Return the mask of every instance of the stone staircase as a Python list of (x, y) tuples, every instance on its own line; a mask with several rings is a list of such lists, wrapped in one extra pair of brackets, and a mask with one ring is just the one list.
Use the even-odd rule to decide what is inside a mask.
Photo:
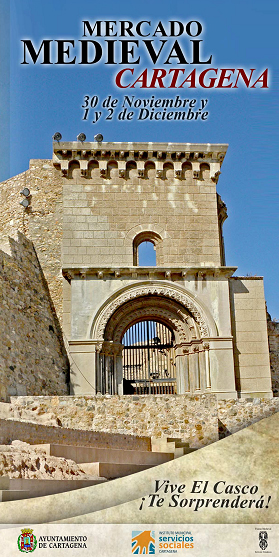
[(165, 437), (159, 438), (151, 437), (152, 451), (155, 451), (173, 454), (173, 458), (177, 458), (193, 452), (198, 449), (188, 447), (189, 443), (181, 441), (181, 438), (175, 438)]
[(151, 438), (151, 451), (116, 448), (75, 445), (48, 443), (33, 445), (33, 448), (39, 447), (44, 450), (46, 455), (72, 460), (82, 468), (87, 478), (65, 480), (16, 478), (0, 477), (0, 501), (9, 501), (37, 497), (74, 490), (102, 483), (112, 479), (124, 477), (164, 463), (194, 451), (195, 449), (190, 448), (188, 443), (183, 442), (180, 438)]

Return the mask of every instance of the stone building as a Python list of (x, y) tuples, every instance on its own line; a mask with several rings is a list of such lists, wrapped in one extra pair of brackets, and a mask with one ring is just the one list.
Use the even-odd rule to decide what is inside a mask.
[[(1, 249), (8, 251), (8, 236), (15, 236), (17, 229), (33, 241), (55, 307), (47, 307), (39, 321), (54, 329), (59, 325), (55, 314), (60, 320), (71, 363), (71, 392), (76, 395), (91, 394), (216, 394), (219, 399), (253, 398), (272, 398), (266, 314), (262, 277), (235, 277), (236, 267), (226, 267), (222, 227), (227, 216), (226, 207), (215, 189), (228, 145), (209, 144), (53, 142), (53, 160), (31, 160), (29, 170), (1, 184)], [(62, 348), (59, 372), (59, 342), (56, 347), (54, 382), (50, 391), (44, 386), (43, 394), (56, 394), (65, 395), (68, 373)], [(24, 375), (7, 383), (4, 390), (8, 394), (40, 394), (41, 381), (35, 391)], [(138, 253), (142, 242), (147, 242), (156, 249), (156, 265), (139, 265)], [(42, 327), (39, 343), (44, 353), (52, 355), (51, 328), (47, 335)], [(10, 348), (4, 343), (4, 376), (14, 374), (10, 367)], [(19, 203), (24, 186), (30, 189), (29, 206), (24, 209)], [(12, 244), (13, 252), (32, 248), (21, 239), (19, 248)], [(32, 367), (34, 377), (40, 372), (40, 357)], [(12, 304), (13, 286), (4, 304)], [(16, 265), (25, 258), (21, 252)], [(4, 253), (2, 259), (11, 262)]]
[[(221, 399), (243, 397), (272, 397), (264, 290), (262, 277), (234, 277), (237, 267), (226, 267), (225, 260), (222, 226), (226, 216), (226, 207), (215, 189), (228, 145), (214, 144), (131, 143), (78, 143), (54, 142), (53, 163), (63, 184), (63, 215), (62, 270), (65, 279), (63, 289), (63, 328), (69, 340), (69, 348), (74, 361), (71, 380), (73, 393), (123, 394), (128, 393), (188, 393), (192, 394), (215, 393)], [(142, 242), (151, 242), (156, 250), (156, 266), (142, 266), (138, 265), (138, 250)]]

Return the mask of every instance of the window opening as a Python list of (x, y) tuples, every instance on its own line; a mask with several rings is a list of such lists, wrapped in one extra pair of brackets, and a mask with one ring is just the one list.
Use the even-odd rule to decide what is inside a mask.
[(138, 265), (141, 266), (156, 266), (156, 252), (155, 245), (150, 241), (146, 240), (146, 241), (141, 242), (138, 247)]

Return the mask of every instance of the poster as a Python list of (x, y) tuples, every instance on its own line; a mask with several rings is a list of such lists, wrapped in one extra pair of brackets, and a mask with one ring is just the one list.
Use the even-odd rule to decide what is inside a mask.
[[(1, 3), (1, 115), (2, 181), (26, 171), (30, 159), (52, 159), (52, 137), (59, 131), (64, 141), (74, 141), (82, 132), (90, 142), (100, 133), (107, 142), (229, 143), (217, 188), (228, 207), (229, 217), (224, 229), (227, 265), (238, 266), (238, 276), (264, 276), (268, 311), (274, 319), (279, 316), (276, 284), (278, 272), (278, 191), (276, 182), (278, 118), (278, 61), (276, 57), (278, 10), (275, 1), (236, 2), (228, 5), (218, 0), (209, 3), (202, 0), (197, 6), (179, 1), (172, 4), (158, 0), (133, 6), (127, 2), (96, 5), (86, 0), (80, 5), (72, 0), (46, 3), (29, 0), (13, 0)], [(153, 491), (157, 475), (151, 474), (145, 487), (140, 481), (135, 487), (131, 479), (119, 482), (120, 496), (117, 489), (110, 495), (108, 487), (100, 497), (111, 498), (111, 508), (119, 506), (119, 519), (114, 515), (113, 522), (125, 523), (134, 511), (133, 533), (151, 530), (159, 544), (159, 537), (184, 536), (183, 543), (192, 544), (191, 537), (198, 540), (196, 547), (179, 547), (177, 552), (202, 556), (216, 550), (214, 546), (204, 549), (209, 539), (214, 539), (219, 552), (235, 555), (236, 539), (247, 539), (246, 554), (277, 552), (278, 530), (276, 518), (278, 511), (278, 487), (275, 464), (277, 456), (276, 435), (275, 412), (266, 439), (260, 425), (255, 427), (255, 461), (244, 465), (245, 452), (237, 462), (237, 449), (249, 444), (244, 432), (224, 441), (225, 449), (234, 456), (238, 477), (247, 482), (249, 466), (254, 473), (249, 489), (249, 501), (255, 494), (255, 524), (247, 516), (245, 507), (234, 510), (238, 518), (216, 510), (220, 523), (212, 525), (206, 510), (196, 511), (204, 519), (192, 519), (185, 513), (185, 523), (181, 531), (182, 514), (164, 514), (165, 502), (146, 511), (145, 520), (140, 520), (141, 493), (143, 498)], [(23, 505), (36, 536), (68, 534), (67, 526), (47, 526), (41, 531), (34, 518), (41, 511), (46, 523), (59, 521), (58, 507), (77, 505), (76, 516), (81, 516), (79, 505), (87, 504), (88, 524), (78, 528), (78, 535), (87, 536), (87, 547), (71, 548), (30, 547), (47, 555), (55, 549), (60, 555), (91, 551), (98, 533), (95, 525), (90, 527), (92, 508), (80, 495), (80, 501), (56, 495), (54, 508), (42, 510), (30, 501)], [(103, 540), (110, 536), (113, 541), (103, 554), (99, 546), (96, 555), (132, 554), (132, 535), (130, 526), (123, 530), (120, 546), (116, 549), (114, 543), (121, 531), (109, 527), (105, 509), (96, 522), (103, 520)], [(216, 462), (216, 447), (212, 446), (193, 459), (193, 469), (206, 466), (202, 454), (212, 453), (211, 462)], [(219, 466), (200, 479), (210, 483), (210, 489), (223, 480)], [(17, 555), (20, 549), (13, 545), (21, 530), (13, 528), (13, 537), (3, 530), (10, 554)], [(182, 490), (184, 475), (178, 465), (166, 480)], [(172, 100), (175, 110), (185, 107), (183, 119), (177, 119), (167, 107), (161, 108), (162, 100)], [(257, 490), (257, 470), (262, 482), (265, 475), (264, 492)], [(226, 483), (234, 476), (228, 466)], [(260, 525), (258, 509), (262, 509), (264, 519)], [(219, 456), (221, 465), (226, 466), (228, 459)], [(191, 483), (191, 489), (207, 489), (205, 483), (199, 488)], [(124, 491), (131, 492), (127, 501), (123, 496)], [(15, 524), (7, 515), (5, 523)], [(231, 490), (230, 499), (238, 495)], [(93, 509), (101, 512), (103, 507)]]

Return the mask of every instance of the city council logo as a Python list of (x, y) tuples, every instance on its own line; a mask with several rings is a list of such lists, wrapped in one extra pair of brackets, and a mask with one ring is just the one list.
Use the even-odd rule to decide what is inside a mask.
[(24, 552), (32, 552), (36, 549), (37, 545), (37, 542), (36, 537), (33, 533), (33, 529), (27, 528), (21, 530), (22, 534), (18, 537), (17, 543), (19, 551)]
[(155, 531), (149, 531), (132, 531), (132, 554), (155, 554)]

